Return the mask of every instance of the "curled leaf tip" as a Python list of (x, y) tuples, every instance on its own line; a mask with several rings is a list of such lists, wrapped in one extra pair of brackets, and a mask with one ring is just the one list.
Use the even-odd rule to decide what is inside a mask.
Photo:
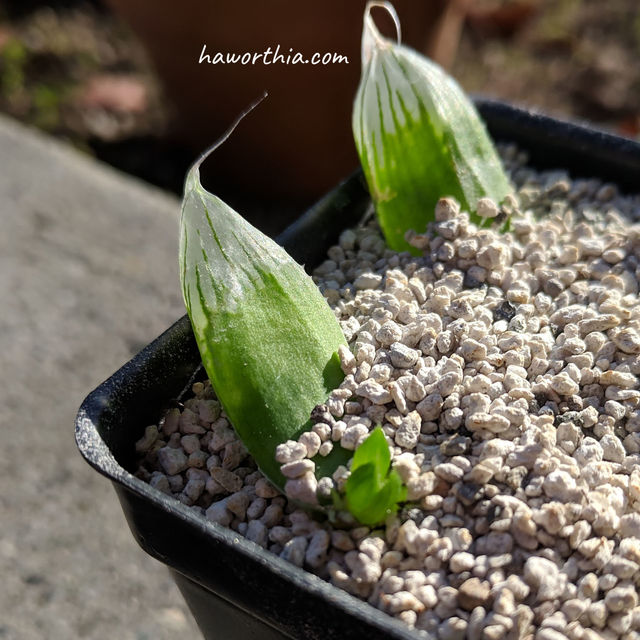
[(399, 18), (395, 9), (391, 3), (386, 0), (369, 0), (365, 9), (361, 51), (363, 68), (369, 62), (376, 48), (382, 48), (391, 46), (392, 42), (381, 35), (371, 14), (372, 8), (381, 8), (386, 10), (392, 18), (396, 31), (397, 44), (401, 44), (401, 27)]

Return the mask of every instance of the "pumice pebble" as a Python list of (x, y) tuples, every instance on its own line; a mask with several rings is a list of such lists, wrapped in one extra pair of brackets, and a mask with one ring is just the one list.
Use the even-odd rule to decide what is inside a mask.
[[(207, 381), (194, 384), (193, 396), (142, 432), (136, 445), (140, 478), (287, 561), (314, 573), (415, 629), (444, 640), (534, 638), (538, 640), (631, 640), (640, 637), (640, 310), (637, 279), (640, 266), (640, 196), (626, 196), (596, 180), (572, 180), (563, 172), (538, 173), (524, 166), (523, 154), (513, 146), (502, 149), (516, 192), (500, 204), (483, 197), (477, 204), (483, 228), (478, 228), (453, 198), (438, 201), (434, 223), (406, 234), (420, 256), (386, 250), (376, 221), (345, 232), (312, 276), (336, 314), (347, 343), (338, 353), (345, 380), (312, 412), (309, 430), (278, 446), (275, 454), (284, 476), (286, 497), (264, 478), (238, 439)], [(299, 502), (328, 504), (334, 491), (342, 492), (351, 472), (349, 463), (323, 479), (314, 474), (336, 447), (355, 451), (378, 424), (383, 428), (394, 466), (407, 488), (407, 501), (378, 528), (363, 527), (346, 510), (329, 519), (303, 512)], [(497, 230), (504, 212), (514, 212), (508, 233)]]

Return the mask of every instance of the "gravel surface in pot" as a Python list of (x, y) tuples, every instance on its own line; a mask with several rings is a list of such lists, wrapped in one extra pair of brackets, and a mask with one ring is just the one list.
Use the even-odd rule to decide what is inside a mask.
[[(509, 146), (500, 151), (518, 192), (502, 209), (486, 199), (479, 208), (487, 224), (478, 230), (451, 199), (440, 200), (435, 219), (424, 234), (413, 234), (411, 243), (424, 253), (419, 257), (387, 251), (375, 222), (345, 232), (313, 275), (341, 322), (350, 349), (340, 353), (346, 379), (313, 414), (313, 430), (277, 449), (291, 498), (342, 488), (350, 471), (342, 466), (331, 478), (315, 480), (312, 457), (327, 454), (336, 442), (352, 450), (380, 423), (392, 449), (393, 462), (408, 488), (408, 504), (374, 531), (338, 514), (339, 525), (318, 521), (291, 504), (260, 474), (230, 425), (207, 382), (194, 384), (194, 396), (170, 411), (136, 444), (140, 457), (139, 477), (296, 565), (308, 569), (413, 627), (430, 631), (443, 640), (518, 638), (536, 633), (536, 640), (609, 638), (640, 639), (640, 390), (640, 306), (637, 295), (640, 260), (640, 197), (619, 195), (615, 186), (594, 180), (573, 180), (562, 171), (538, 173), (526, 167), (524, 154)], [(497, 232), (505, 213), (513, 213), (508, 234)]]

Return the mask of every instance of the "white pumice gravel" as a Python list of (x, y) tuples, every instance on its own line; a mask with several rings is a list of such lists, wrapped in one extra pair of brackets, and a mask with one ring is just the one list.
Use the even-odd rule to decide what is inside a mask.
[[(454, 200), (442, 199), (436, 207), (436, 221), (423, 233), (409, 233), (410, 243), (423, 254), (418, 257), (386, 250), (375, 222), (343, 233), (313, 277), (338, 317), (350, 347), (339, 350), (345, 381), (312, 416), (313, 430), (279, 446), (275, 457), (282, 465), (290, 497), (313, 501), (344, 485), (350, 470), (342, 466), (329, 478), (315, 479), (312, 457), (327, 455), (336, 444), (354, 450), (379, 423), (389, 443), (394, 465), (408, 488), (408, 501), (399, 513), (372, 531), (345, 515), (339, 526), (316, 520), (287, 500), (260, 473), (235, 434), (207, 383), (195, 383), (192, 397), (148, 429), (135, 447), (142, 458), (137, 475), (213, 520), (407, 623), (441, 639), (640, 640), (640, 301), (640, 197), (620, 196), (615, 186), (592, 179), (573, 180), (561, 171), (538, 173), (524, 166), (524, 155), (512, 146), (500, 150), (518, 192), (500, 207), (486, 198), (478, 204), (484, 227), (476, 228)], [(503, 210), (513, 211), (509, 233), (497, 232)]]

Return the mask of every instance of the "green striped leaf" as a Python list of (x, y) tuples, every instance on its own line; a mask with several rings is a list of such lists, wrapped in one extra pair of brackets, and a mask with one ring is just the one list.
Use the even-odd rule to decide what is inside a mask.
[(488, 196), (499, 204), (511, 190), (497, 153), (473, 104), (456, 82), (437, 65), (418, 53), (380, 35), (371, 16), (371, 8), (384, 7), (395, 19), (399, 37), (399, 20), (390, 2), (371, 1), (366, 6), (362, 42), (362, 74), (354, 105), (352, 123), (355, 142), (382, 230), (390, 248), (400, 251), (413, 250), (404, 239), (405, 232), (411, 229), (421, 233), (433, 218), (435, 205), (441, 197), (451, 196), (457, 199), (463, 208), (471, 213), (473, 221), (480, 223), (481, 219), (474, 214), (478, 199)]
[(187, 176), (182, 209), (180, 239), (180, 274), (184, 299), (204, 365), (215, 391), (238, 434), (267, 477), (281, 489), (285, 483), (274, 457), (276, 445), (295, 438), (310, 427), (310, 413), (317, 404), (325, 402), (330, 391), (338, 386), (344, 377), (337, 354), (338, 346), (346, 343), (337, 320), (313, 281), (285, 250), (246, 221), (220, 199), (201, 187), (197, 162)]

